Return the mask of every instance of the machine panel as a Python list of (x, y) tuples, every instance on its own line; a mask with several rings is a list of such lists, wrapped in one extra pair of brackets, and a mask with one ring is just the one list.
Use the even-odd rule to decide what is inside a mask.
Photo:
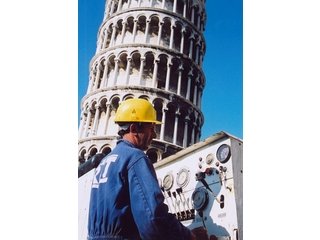
[(164, 194), (166, 203), (169, 207), (169, 211), (174, 214), (184, 225), (191, 229), (201, 226), (205, 227), (212, 239), (219, 239), (242, 240), (242, 141), (232, 137), (222, 132), (200, 143), (194, 145), (162, 161), (155, 164), (156, 171), (160, 186)]
[(91, 188), (95, 170), (94, 169), (90, 170), (90, 171), (78, 178), (78, 238), (79, 240), (83, 240), (87, 239), (87, 232), (88, 234), (87, 228), (89, 212), (89, 207)]

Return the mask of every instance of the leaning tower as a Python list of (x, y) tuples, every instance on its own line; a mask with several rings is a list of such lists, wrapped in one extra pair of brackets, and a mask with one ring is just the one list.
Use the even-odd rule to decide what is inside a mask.
[(201, 109), (201, 99), (205, 83), (205, 78), (202, 68), (202, 63), (205, 52), (205, 42), (203, 34), (206, 19), (205, 6), (205, 0), (106, 0), (104, 18), (98, 32), (96, 52), (90, 63), (90, 73), (87, 91), (81, 102), (81, 114), (79, 130), (79, 163), (83, 163), (90, 157), (98, 153), (108, 153), (116, 146), (118, 127), (114, 122), (115, 113), (121, 101), (131, 98), (144, 98), (151, 102), (157, 111), (157, 119), (164, 123), (156, 127), (157, 137), (146, 152), (152, 162), (156, 162), (174, 153), (199, 141), (204, 118)]

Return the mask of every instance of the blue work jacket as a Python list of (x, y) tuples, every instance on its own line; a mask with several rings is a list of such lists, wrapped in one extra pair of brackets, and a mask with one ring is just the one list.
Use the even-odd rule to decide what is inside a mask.
[(191, 239), (191, 234), (190, 230), (181, 224), (174, 215), (168, 212), (168, 207), (164, 202), (164, 197), (159, 186), (154, 168), (151, 162), (145, 153), (137, 148), (129, 142), (124, 140), (119, 140), (114, 150), (103, 159), (96, 170), (92, 186), (89, 212), (88, 231), (88, 240), (95, 240), (128, 239), (133, 240), (137, 239), (150, 240), (187, 240)]

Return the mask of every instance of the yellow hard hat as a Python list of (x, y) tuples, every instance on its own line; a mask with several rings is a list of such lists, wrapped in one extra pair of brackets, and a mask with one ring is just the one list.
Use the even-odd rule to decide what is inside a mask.
[(156, 120), (156, 111), (150, 102), (144, 99), (140, 99), (134, 98), (136, 99), (129, 99), (122, 102), (120, 104), (116, 112), (115, 119), (114, 121), (117, 123), (126, 122), (142, 122), (160, 124), (162, 123)]

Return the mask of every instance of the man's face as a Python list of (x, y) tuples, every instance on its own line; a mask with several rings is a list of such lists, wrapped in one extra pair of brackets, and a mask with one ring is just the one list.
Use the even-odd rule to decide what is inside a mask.
[(155, 126), (155, 124), (151, 123), (143, 123), (140, 128), (138, 133), (137, 142), (137, 146), (142, 150), (147, 150), (149, 146), (151, 143), (152, 139), (156, 137)]

